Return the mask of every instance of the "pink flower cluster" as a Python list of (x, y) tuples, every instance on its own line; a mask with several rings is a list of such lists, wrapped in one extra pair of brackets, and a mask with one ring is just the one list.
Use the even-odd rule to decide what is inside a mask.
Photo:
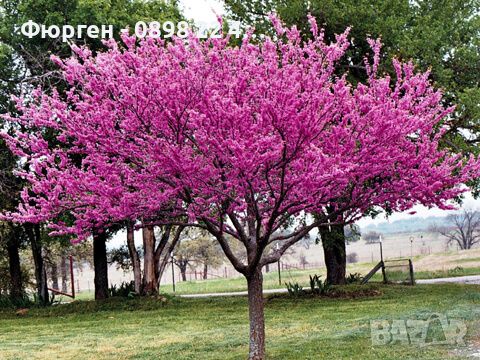
[[(137, 40), (124, 34), (122, 45), (110, 40), (108, 51), (94, 55), (87, 48), (74, 48), (76, 56), (65, 61), (53, 59), (62, 69), (69, 88), (67, 92), (46, 94), (39, 91), (17, 102), (21, 116), (7, 118), (16, 131), (13, 135), (3, 134), (12, 150), (30, 166), (20, 174), (29, 181), (17, 213), (4, 215), (19, 221), (39, 222), (48, 221), (56, 233), (74, 233), (81, 237), (98, 228), (127, 219), (148, 219), (163, 221), (183, 216), (191, 221), (205, 221), (240, 239), (245, 228), (251, 237), (268, 238), (294, 216), (309, 213), (322, 213), (329, 204), (348, 221), (356, 220), (371, 208), (387, 208), (393, 211), (404, 211), (417, 204), (450, 208), (448, 201), (465, 190), (464, 183), (479, 173), (478, 161), (449, 154), (438, 146), (451, 110), (442, 107), (442, 95), (430, 85), (427, 73), (415, 73), (413, 64), (395, 62), (396, 77), (379, 75), (380, 42), (372, 41), (373, 62), (366, 61), (369, 82), (355, 86), (334, 72), (348, 45), (348, 31), (338, 36), (335, 43), (328, 44), (312, 19), (313, 38), (303, 43), (296, 28), (286, 29), (276, 20), (278, 38), (253, 41), (248, 35), (239, 47), (231, 47), (227, 38), (200, 41), (193, 37), (168, 43), (158, 39)], [(63, 213), (72, 215), (75, 223), (67, 225), (58, 220)]]

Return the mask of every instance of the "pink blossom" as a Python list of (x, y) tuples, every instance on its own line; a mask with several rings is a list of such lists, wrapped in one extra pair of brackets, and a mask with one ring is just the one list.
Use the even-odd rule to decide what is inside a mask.
[[(247, 37), (239, 47), (229, 47), (226, 38), (203, 41), (192, 38), (187, 42), (177, 39), (171, 43), (150, 39), (138, 42), (124, 33), (124, 45), (110, 41), (108, 51), (94, 55), (86, 48), (75, 48), (76, 57), (63, 61), (52, 59), (59, 64), (70, 87), (66, 93), (46, 95), (38, 91), (18, 104), (21, 115), (17, 118), (5, 117), (13, 126), (21, 125), (14, 135), (2, 134), (12, 150), (30, 164), (30, 172), (21, 172), (31, 185), (25, 190), (17, 213), (3, 215), (21, 221), (48, 221), (57, 233), (73, 232), (83, 237), (94, 228), (129, 219), (169, 219), (183, 215), (191, 221), (202, 221), (243, 241), (242, 226), (259, 240), (266, 241), (292, 217), (310, 213), (323, 213), (327, 205), (333, 205), (346, 221), (355, 221), (371, 208), (387, 208), (393, 211), (405, 211), (418, 204), (450, 208), (449, 200), (465, 191), (463, 183), (478, 175), (479, 166), (476, 160), (449, 154), (439, 148), (440, 132), (437, 126), (452, 110), (442, 107), (441, 93), (432, 87), (426, 74), (416, 73), (412, 64), (395, 61), (396, 80), (377, 74), (381, 42), (372, 40), (373, 63), (368, 63), (369, 82), (355, 87), (334, 73), (335, 66), (348, 47), (348, 31), (338, 36), (334, 44), (326, 44), (312, 19), (313, 40), (302, 43), (297, 29), (286, 29), (274, 18), (274, 24), (281, 38), (254, 43)], [(65, 212), (75, 218), (73, 225), (55, 222)]]

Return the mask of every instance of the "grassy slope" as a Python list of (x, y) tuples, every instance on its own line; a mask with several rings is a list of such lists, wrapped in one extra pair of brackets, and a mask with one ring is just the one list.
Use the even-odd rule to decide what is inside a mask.
[[(18, 318), (11, 312), (0, 312), (0, 359), (7, 359), (144, 359), (245, 359), (248, 347), (248, 331), (246, 298), (230, 298), (192, 299), (173, 299), (165, 305), (155, 299), (141, 299), (127, 300), (113, 299), (103, 303), (77, 302), (48, 309), (32, 309), (26, 317)], [(266, 302), (267, 340), (267, 351), (270, 359), (447, 359), (450, 352), (446, 347), (420, 347), (400, 345), (372, 347), (368, 325), (370, 319), (394, 319), (421, 318), (432, 312), (446, 312), (449, 316), (465, 318), (468, 322), (468, 337), (478, 339), (478, 321), (480, 317), (480, 287), (460, 285), (426, 285), (413, 287), (395, 286), (380, 289), (385, 293), (380, 297), (349, 300), (275, 297)]]

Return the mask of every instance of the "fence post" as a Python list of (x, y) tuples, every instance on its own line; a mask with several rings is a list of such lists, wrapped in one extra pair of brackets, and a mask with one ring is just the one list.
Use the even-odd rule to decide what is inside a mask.
[(411, 285), (415, 285), (414, 272), (413, 268), (413, 264), (412, 260), (409, 260), (409, 269), (410, 275)]
[(381, 235), (379, 238), (380, 249), (381, 265), (383, 278), (383, 282), (386, 283), (387, 283), (388, 280), (386, 274), (385, 270), (385, 266), (383, 258), (383, 245)]
[(75, 283), (73, 267), (73, 256), (71, 255), (69, 256), (70, 266), (70, 272), (71, 288), (72, 298), (75, 298)]
[[(281, 285), (281, 264), (279, 259), (278, 261), (278, 273), (279, 285)], [(283, 264), (282, 265), (283, 267)]]
[(171, 259), (172, 275), (172, 280), (173, 292), (175, 292), (175, 278), (174, 265), (174, 261), (173, 252), (171, 255)]

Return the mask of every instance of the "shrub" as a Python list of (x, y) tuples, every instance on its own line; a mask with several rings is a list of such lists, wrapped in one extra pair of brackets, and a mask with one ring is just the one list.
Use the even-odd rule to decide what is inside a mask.
[(136, 295), (134, 281), (129, 281), (131, 282), (123, 282), (117, 287), (116, 285), (112, 285), (109, 289), (109, 296), (112, 297), (117, 297), (132, 298)]
[(324, 295), (331, 291), (332, 289), (331, 285), (326, 282), (321, 280), (321, 276), (319, 276), (315, 274), (313, 277), (309, 275), (310, 279), (310, 286), (312, 294), (323, 295)]
[(296, 297), (298, 297), (304, 294), (303, 287), (298, 284), (299, 283), (295, 283), (287, 282), (289, 283), (285, 283), (289, 295)]
[(3, 308), (28, 308), (34, 305), (34, 303), (31, 298), (30, 299), (26, 293), (22, 298), (20, 298), (13, 300), (12, 299), (9, 295), (5, 294), (4, 295), (0, 295), (0, 309)]
[(359, 283), (362, 281), (362, 277), (360, 273), (350, 273), (348, 277), (346, 279), (346, 283), (348, 284), (352, 284)]
[(349, 254), (346, 257), (347, 264), (348, 263), (357, 263), (358, 261), (358, 257), (357, 253), (354, 252)]

